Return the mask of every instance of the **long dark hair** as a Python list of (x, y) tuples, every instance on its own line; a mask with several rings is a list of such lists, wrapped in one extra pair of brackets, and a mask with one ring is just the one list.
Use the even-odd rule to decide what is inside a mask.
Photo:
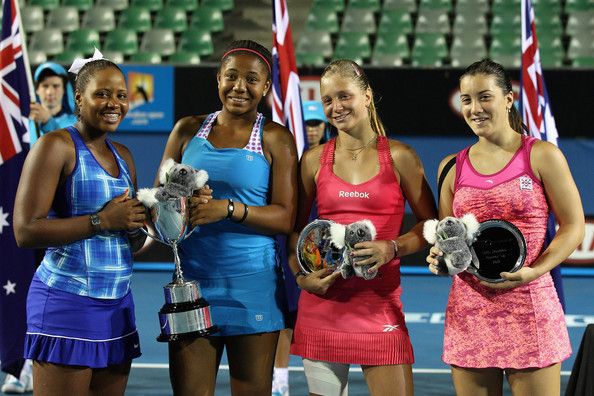
[[(483, 59), (483, 60), (475, 62), (466, 68), (459, 80), (460, 81), (465, 77), (480, 74), (493, 76), (498, 87), (500, 87), (504, 95), (513, 92), (512, 87), (511, 79), (508, 73), (502, 65), (489, 59)], [(520, 114), (517, 108), (512, 104), (508, 114), (508, 120), (512, 129), (521, 134), (529, 134), (528, 127), (523, 122)]]

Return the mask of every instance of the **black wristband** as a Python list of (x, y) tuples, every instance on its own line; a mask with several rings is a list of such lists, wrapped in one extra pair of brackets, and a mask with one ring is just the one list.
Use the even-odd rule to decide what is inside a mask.
[(232, 199), (228, 199), (228, 204), (227, 209), (228, 213), (227, 214), (226, 219), (231, 219), (234, 212), (234, 203)]
[(306, 274), (302, 271), (300, 271), (294, 274), (294, 276), (295, 282), (298, 287), (299, 287), (297, 283), (297, 279), (301, 276), (306, 276)]
[(235, 222), (238, 224), (243, 222), (247, 218), (248, 212), (248, 207), (245, 203), (244, 205), (245, 209), (244, 213), (242, 217), (239, 221)]

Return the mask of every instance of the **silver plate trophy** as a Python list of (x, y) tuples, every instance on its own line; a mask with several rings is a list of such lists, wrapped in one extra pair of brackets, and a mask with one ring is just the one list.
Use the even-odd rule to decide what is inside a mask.
[(154, 236), (143, 230), (149, 237), (172, 247), (175, 261), (175, 279), (164, 287), (165, 303), (158, 314), (160, 323), (161, 333), (156, 341), (163, 342), (176, 341), (187, 338), (200, 337), (212, 334), (218, 331), (217, 326), (212, 323), (210, 305), (201, 295), (198, 281), (188, 281), (183, 279), (178, 252), (178, 244), (191, 234), (189, 219), (188, 198), (175, 198), (162, 202), (158, 202), (152, 207), (154, 219), (153, 224), (157, 235)]
[(478, 236), (471, 248), (474, 252), (479, 263), (478, 269), (473, 274), (478, 278), (486, 282), (496, 283), (506, 281), (500, 275), (501, 272), (515, 272), (522, 268), (526, 259), (526, 242), (520, 230), (514, 225), (508, 221), (497, 219), (491, 219), (480, 223)]
[(307, 225), (302, 231), (299, 236), (296, 248), (297, 261), (301, 270), (307, 274), (326, 268), (338, 268), (342, 263), (342, 249), (338, 249), (331, 245), (330, 240), (330, 227), (333, 223), (331, 220), (315, 220)]

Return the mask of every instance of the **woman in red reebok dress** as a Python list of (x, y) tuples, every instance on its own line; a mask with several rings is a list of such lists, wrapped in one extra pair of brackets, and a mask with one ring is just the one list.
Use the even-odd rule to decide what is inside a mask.
[[(498, 219), (510, 221), (519, 228), (527, 242), (527, 257), (523, 268), (514, 273), (503, 272), (504, 283), (485, 283), (466, 271), (453, 277), (446, 313), (443, 361), (451, 366), (454, 385), (458, 396), (502, 395), (504, 374), (514, 395), (531, 395), (548, 396), (559, 395), (561, 362), (570, 356), (571, 349), (563, 312), (549, 271), (567, 258), (584, 238), (584, 216), (579, 193), (562, 152), (552, 144), (526, 136), (520, 114), (515, 107), (511, 81), (505, 69), (498, 63), (487, 59), (471, 64), (459, 80), (463, 117), (478, 138), (476, 143), (457, 154), (455, 166), (444, 179), (439, 205), (440, 218), (473, 213), (479, 221)], [(547, 219), (552, 208), (560, 227), (548, 247), (544, 247)], [(427, 259), (431, 271), (438, 275), (435, 258), (440, 252), (433, 247)], [(454, 154), (445, 158), (439, 168), (439, 173), (451, 158)]]
[[(306, 225), (314, 197), (317, 201), (319, 217), (346, 225), (362, 219), (372, 220), (377, 232), (376, 241), (356, 244), (355, 256), (370, 255), (361, 265), (374, 264), (370, 271), (382, 274), (369, 280), (357, 277), (343, 280), (339, 271), (324, 269), (305, 276), (300, 272), (294, 254), (288, 258), (298, 286), (305, 291), (301, 293), (291, 353), (302, 356), (310, 395), (346, 395), (349, 364), (361, 365), (371, 395), (413, 395), (411, 364), (415, 361), (402, 311), (399, 256), (415, 252), (426, 245), (422, 232), (424, 220), (436, 217), (435, 203), (421, 163), (413, 149), (403, 143), (386, 138), (384, 128), (376, 113), (372, 91), (363, 70), (351, 60), (336, 60), (323, 71), (321, 78), (322, 101), (327, 119), (338, 131), (338, 137), (305, 153), (301, 161), (299, 206), (296, 228), (290, 239), (294, 247), (300, 231)], [(400, 236), (406, 196), (418, 223), (410, 232)]]

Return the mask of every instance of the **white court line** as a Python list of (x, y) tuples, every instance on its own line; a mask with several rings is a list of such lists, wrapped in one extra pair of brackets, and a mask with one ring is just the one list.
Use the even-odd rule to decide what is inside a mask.
[[(413, 368), (413, 373), (434, 374), (449, 374), (452, 372), (448, 369), (433, 369), (417, 368)], [(170, 368), (168, 364), (162, 364), (140, 363), (133, 363), (132, 366), (133, 368), (166, 369)], [(289, 371), (303, 371), (303, 366), (289, 366)], [(362, 372), (361, 367), (351, 367), (349, 371), (352, 372)], [(229, 365), (220, 365), (219, 370), (229, 370)], [(571, 373), (571, 371), (561, 371), (561, 376), (569, 376)]]

